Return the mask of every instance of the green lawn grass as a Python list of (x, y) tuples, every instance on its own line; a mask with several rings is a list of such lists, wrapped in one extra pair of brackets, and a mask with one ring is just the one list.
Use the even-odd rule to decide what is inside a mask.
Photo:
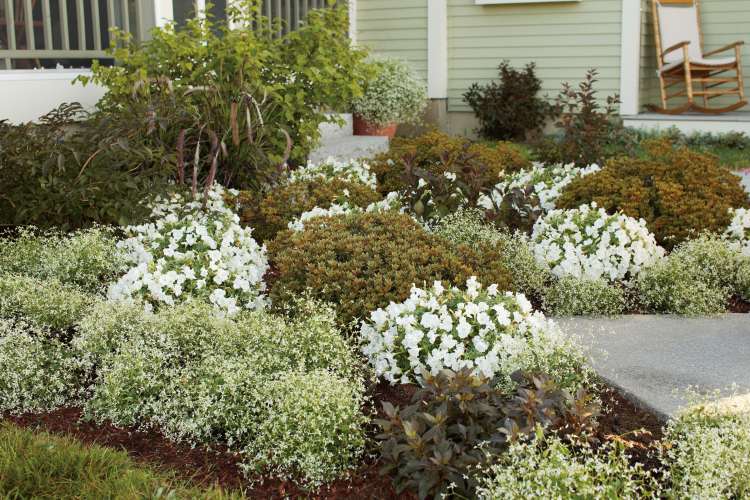
[(217, 488), (202, 489), (189, 486), (169, 476), (138, 465), (124, 452), (99, 446), (86, 446), (71, 438), (54, 436), (43, 432), (33, 432), (7, 424), (0, 424), (0, 498), (11, 499), (181, 499), (195, 498), (223, 500), (244, 498), (238, 494), (225, 492)]

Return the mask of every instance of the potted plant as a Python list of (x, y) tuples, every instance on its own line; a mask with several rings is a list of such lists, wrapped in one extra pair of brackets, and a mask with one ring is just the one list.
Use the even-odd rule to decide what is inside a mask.
[(375, 68), (376, 77), (367, 83), (362, 96), (354, 100), (352, 104), (354, 115), (354, 135), (372, 135), (393, 137), (399, 123), (413, 123), (420, 119), (425, 108), (427, 100), (426, 86), (413, 72), (405, 62), (396, 59), (388, 58), (375, 60), (371, 63)]

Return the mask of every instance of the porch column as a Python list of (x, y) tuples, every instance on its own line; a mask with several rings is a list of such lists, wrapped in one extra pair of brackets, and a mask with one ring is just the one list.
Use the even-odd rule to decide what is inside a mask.
[(635, 115), (639, 113), (641, 49), (641, 0), (622, 0), (621, 54), (620, 61), (620, 115)]
[(447, 0), (427, 0), (428, 21), (427, 56), (428, 97), (432, 99), (446, 99), (448, 95), (448, 31)]
[(352, 43), (352, 44), (356, 44), (357, 40), (357, 0), (348, 0), (349, 29), (349, 37)]

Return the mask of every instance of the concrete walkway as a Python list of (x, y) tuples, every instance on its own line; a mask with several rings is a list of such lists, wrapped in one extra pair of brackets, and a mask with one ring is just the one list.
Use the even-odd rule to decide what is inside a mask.
[(740, 395), (750, 393), (750, 314), (727, 314), (722, 316), (700, 318), (648, 315), (631, 315), (614, 318), (560, 318), (558, 322), (566, 332), (580, 336), (584, 343), (589, 345), (592, 365), (601, 376), (622, 390), (633, 399), (666, 419), (687, 403), (688, 389), (692, 387), (702, 393), (708, 394), (718, 389), (728, 394), (734, 383)]

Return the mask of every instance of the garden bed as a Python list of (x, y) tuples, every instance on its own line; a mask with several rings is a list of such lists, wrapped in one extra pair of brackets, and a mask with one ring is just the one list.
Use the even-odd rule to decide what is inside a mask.
[[(19, 415), (5, 415), (3, 420), (23, 428), (70, 436), (86, 444), (95, 444), (124, 450), (136, 461), (165, 472), (175, 473), (178, 479), (183, 479), (199, 486), (217, 485), (226, 490), (242, 490), (250, 498), (278, 498), (301, 497), (333, 499), (354, 498), (417, 498), (411, 493), (397, 494), (390, 477), (380, 474), (380, 461), (369, 458), (346, 479), (339, 480), (324, 486), (313, 497), (292, 482), (257, 477), (251, 482), (243, 474), (239, 466), (240, 457), (220, 446), (208, 447), (195, 447), (170, 441), (156, 430), (144, 431), (85, 421), (80, 408), (68, 407), (45, 413), (27, 413)], [(603, 436), (613, 435), (626, 437), (633, 445), (632, 456), (649, 468), (658, 466), (658, 462), (652, 462), (648, 453), (662, 436), (662, 422), (654, 415), (636, 405), (615, 390), (606, 388), (599, 393), (605, 410), (600, 419), (599, 433)], [(373, 398), (379, 407), (384, 400), (401, 407), (409, 403), (417, 387), (407, 385), (393, 386), (382, 383), (373, 389)], [(633, 434), (638, 430), (646, 431)]]

